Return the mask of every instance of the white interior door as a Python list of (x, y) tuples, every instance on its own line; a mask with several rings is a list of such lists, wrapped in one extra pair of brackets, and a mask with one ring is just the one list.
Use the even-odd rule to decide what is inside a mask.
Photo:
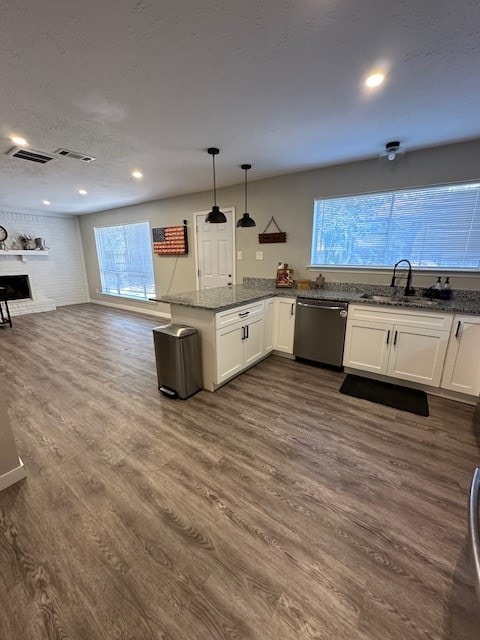
[(221, 208), (227, 219), (227, 223), (215, 224), (205, 222), (208, 212), (200, 212), (195, 214), (196, 224), (196, 244), (198, 289), (203, 289), (224, 286), (234, 283), (234, 225), (235, 217), (233, 208), (227, 209)]

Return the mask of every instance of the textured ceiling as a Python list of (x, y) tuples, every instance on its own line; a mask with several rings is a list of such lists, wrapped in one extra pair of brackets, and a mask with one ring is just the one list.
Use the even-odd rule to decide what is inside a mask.
[[(1, 3), (0, 42), (2, 77), (0, 96), (0, 206), (43, 210), (42, 199), (52, 200), (51, 211), (82, 213), (211, 188), (211, 159), (204, 150), (213, 145), (222, 148), (216, 164), (219, 186), (242, 182), (241, 163), (251, 162), (250, 180), (376, 156), (388, 140), (399, 138), (408, 150), (479, 137), (480, 3), (476, 0), (393, 0), (389, 2), (378, 0), (241, 0), (103, 0), (19, 0)], [(52, 152), (61, 146), (97, 157), (90, 166), (66, 158), (44, 167), (5, 156), (11, 133), (24, 136), (33, 148)], [(367, 92), (362, 84), (366, 74), (381, 67), (389, 74), (382, 88)], [(129, 174), (136, 167), (144, 173), (143, 181), (134, 181)], [(89, 192), (83, 198), (75, 192), (81, 186)]]

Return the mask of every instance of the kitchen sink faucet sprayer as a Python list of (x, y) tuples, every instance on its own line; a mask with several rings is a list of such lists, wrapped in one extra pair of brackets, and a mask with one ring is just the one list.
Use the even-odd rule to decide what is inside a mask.
[(399, 265), (404, 262), (408, 264), (408, 273), (407, 280), (404, 293), (405, 296), (411, 296), (415, 294), (415, 289), (411, 287), (412, 279), (412, 269), (410, 261), (406, 259), (402, 259), (394, 265), (394, 269), (391, 284), (390, 286), (394, 288), (396, 286), (395, 282), (396, 278), (396, 270)]

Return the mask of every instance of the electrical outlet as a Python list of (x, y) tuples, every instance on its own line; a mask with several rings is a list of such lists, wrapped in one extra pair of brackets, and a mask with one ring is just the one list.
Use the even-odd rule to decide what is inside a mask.
[(242, 251), (238, 251), (237, 254), (237, 258), (238, 260), (242, 260), (243, 258), (243, 253)]
[(257, 251), (256, 254), (256, 260), (263, 260), (264, 256), (264, 255), (263, 251)]

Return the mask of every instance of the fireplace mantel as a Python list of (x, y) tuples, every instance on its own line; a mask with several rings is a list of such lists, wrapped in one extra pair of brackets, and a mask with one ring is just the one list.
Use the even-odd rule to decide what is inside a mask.
[(20, 258), (23, 262), (27, 262), (28, 258), (35, 257), (44, 256), (48, 256), (49, 254), (48, 250), (37, 251), (35, 250), (0, 250), (0, 257), (16, 256)]

